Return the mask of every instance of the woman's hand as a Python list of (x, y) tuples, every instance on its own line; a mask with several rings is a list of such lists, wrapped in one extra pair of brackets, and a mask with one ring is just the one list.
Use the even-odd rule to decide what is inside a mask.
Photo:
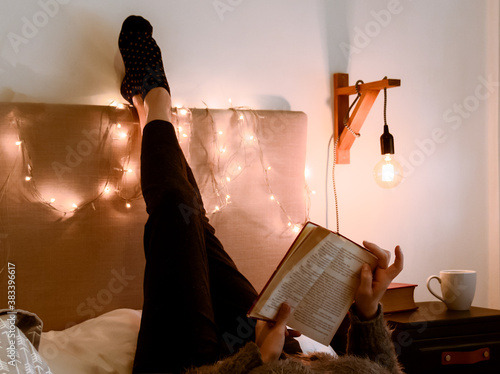
[(403, 254), (401, 249), (398, 245), (395, 249), (395, 260), (393, 264), (389, 266), (391, 256), (390, 252), (381, 248), (375, 244), (365, 241), (362, 244), (379, 259), (376, 269), (373, 274), (368, 264), (363, 265), (360, 278), (360, 284), (355, 295), (356, 312), (361, 319), (368, 320), (374, 318), (377, 312), (379, 303), (387, 288), (395, 277), (402, 271), (404, 262)]
[[(286, 327), (286, 324), (291, 312), (290, 306), (283, 302), (276, 316), (276, 321), (272, 322), (258, 320), (255, 327), (256, 343), (260, 350), (262, 359), (264, 363), (278, 360), (283, 350), (285, 337), (289, 335), (289, 332)], [(292, 336), (298, 336), (301, 334), (294, 331)]]

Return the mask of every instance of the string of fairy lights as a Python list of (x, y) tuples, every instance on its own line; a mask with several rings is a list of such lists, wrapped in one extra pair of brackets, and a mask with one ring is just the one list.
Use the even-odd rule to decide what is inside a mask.
[[(31, 197), (32, 200), (39, 203), (48, 208), (59, 213), (64, 217), (71, 215), (85, 208), (90, 207), (95, 210), (95, 202), (101, 198), (110, 194), (114, 191), (115, 196), (122, 200), (127, 208), (131, 208), (132, 201), (142, 198), (139, 188), (135, 188), (133, 193), (128, 196), (124, 195), (122, 186), (127, 183), (127, 178), (128, 174), (134, 172), (129, 166), (131, 158), (132, 140), (132, 132), (124, 130), (120, 123), (110, 123), (104, 127), (101, 115), (101, 122), (99, 126), (99, 133), (97, 147), (96, 145), (98, 163), (108, 159), (108, 163), (105, 174), (96, 176), (97, 179), (103, 179), (100, 190), (99, 188), (95, 195), (85, 201), (74, 201), (68, 204), (62, 205), (58, 205), (58, 199), (54, 196), (45, 196), (40, 190), (37, 184), (37, 175), (33, 160), (26, 140), (22, 138), (22, 121), (16, 118), (15, 123), (18, 133), (18, 140), (14, 143), (19, 149), (19, 153), (14, 164), (5, 181), (0, 192), (0, 198), (4, 196), (8, 186), (8, 183), (16, 169), (19, 157), (22, 161), (21, 166), (21, 172), (25, 182), (23, 187)], [(115, 167), (109, 160), (113, 159), (115, 147), (111, 144), (117, 141), (126, 147), (125, 156), (122, 160), (122, 167)], [(119, 176), (113, 190), (111, 182), (113, 178), (118, 173)], [(100, 171), (102, 167), (96, 168)]]
[[(58, 197), (44, 195), (37, 186), (38, 177), (27, 141), (21, 136), (23, 123), (19, 118), (15, 120), (18, 136), (15, 144), (19, 149), (12, 166), (0, 188), (0, 202), (4, 198), (9, 184), (14, 176), (19, 174), (24, 180), (24, 186), (32, 200), (59, 214), (63, 217), (72, 216), (86, 208), (96, 209), (95, 203), (100, 199), (113, 194), (122, 201), (126, 208), (131, 208), (134, 201), (142, 198), (139, 178), (130, 176), (140, 167), (133, 157), (134, 139), (140, 132), (137, 123), (124, 125), (116, 121), (109, 121), (105, 125), (101, 115), (96, 155), (97, 162), (105, 162), (105, 165), (99, 165), (98, 170), (103, 170), (101, 175), (94, 176), (99, 180), (100, 188), (90, 197), (83, 201), (66, 202), (64, 206), (58, 203)], [(258, 132), (259, 122), (262, 118), (254, 109), (244, 107), (230, 108), (234, 113), (236, 120), (236, 128), (228, 130), (218, 126), (208, 106), (205, 111), (210, 120), (212, 137), (209, 149), (205, 149), (209, 179), (215, 200), (212, 206), (206, 207), (209, 216), (218, 213), (232, 203), (231, 194), (232, 182), (248, 167), (258, 161), (268, 199), (279, 208), (285, 224), (289, 229), (297, 234), (309, 217), (310, 197), (311, 193), (304, 178), (304, 189), (306, 200), (305, 216), (298, 221), (291, 216), (277, 193), (273, 189), (271, 176), (273, 172), (272, 166), (266, 159)], [(173, 124), (176, 130), (179, 143), (189, 161), (193, 130), (193, 117), (190, 109), (183, 107), (173, 108)], [(133, 110), (122, 104), (111, 103), (118, 110)], [(233, 144), (228, 143), (226, 131), (232, 131)], [(19, 166), (21, 162), (21, 173), (15, 173)], [(124, 157), (117, 157), (120, 153)]]

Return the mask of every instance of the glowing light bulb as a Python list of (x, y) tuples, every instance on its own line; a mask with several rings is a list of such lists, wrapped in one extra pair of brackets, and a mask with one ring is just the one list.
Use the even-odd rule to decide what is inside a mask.
[(127, 202), (126, 204), (126, 208), (129, 208), (127, 209), (131, 208), (131, 204)]
[(403, 175), (401, 166), (395, 158), (393, 154), (385, 154), (379, 162), (375, 165), (374, 172), (374, 177), (376, 182), (380, 187), (387, 188), (394, 188), (401, 182)]
[(125, 104), (119, 102), (115, 100), (112, 100), (109, 105), (118, 109), (123, 109), (125, 108)]
[(310, 179), (311, 173), (309, 167), (306, 166), (304, 170), (304, 175), (306, 179)]
[(122, 129), (120, 128), (122, 127), (120, 123), (119, 123), (116, 125), (118, 129)]
[(380, 137), (380, 141), (382, 158), (375, 166), (374, 171), (374, 177), (377, 184), (383, 188), (392, 188), (397, 186), (401, 181), (403, 177), (402, 168), (398, 161), (394, 157), (394, 139), (392, 135), (389, 131), (389, 128), (387, 122), (387, 115), (386, 111), (387, 107), (387, 88), (384, 88), (384, 109), (383, 113), (384, 121), (384, 129), (383, 133)]
[(187, 113), (187, 109), (183, 108), (181, 108), (179, 112), (179, 114), (184, 115), (188, 114)]

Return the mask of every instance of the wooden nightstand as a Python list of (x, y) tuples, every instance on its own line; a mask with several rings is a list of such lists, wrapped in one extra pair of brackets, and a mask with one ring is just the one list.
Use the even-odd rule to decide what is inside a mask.
[(407, 373), (472, 373), (476, 374), (493, 373), (500, 374), (500, 310), (473, 307), (468, 311), (448, 311), (442, 302), (424, 302), (416, 304), (420, 307), (417, 311), (391, 314), (384, 316), (390, 327), (394, 328), (393, 339), (401, 362), (404, 366)]

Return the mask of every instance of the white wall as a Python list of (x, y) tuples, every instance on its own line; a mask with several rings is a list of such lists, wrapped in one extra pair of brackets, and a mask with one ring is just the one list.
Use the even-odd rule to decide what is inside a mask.
[[(363, 78), (374, 80), (385, 75), (402, 79), (402, 87), (388, 90), (388, 122), (396, 141), (396, 152), (404, 162), (407, 179), (394, 191), (379, 190), (370, 180), (370, 171), (375, 162), (373, 156), (378, 149), (376, 138), (382, 131), (382, 97), (377, 101), (363, 129), (363, 134), (353, 149), (351, 165), (338, 171), (338, 176), (345, 234), (355, 237), (367, 237), (388, 247), (397, 241), (406, 251), (406, 269), (400, 280), (419, 283), (418, 299), (429, 299), (425, 284), (426, 277), (446, 268), (465, 268), (478, 270), (478, 291), (475, 301), (476, 305), (488, 305), (488, 216), (489, 212), (488, 187), (488, 107), (492, 99), (497, 99), (498, 81), (488, 69), (488, 51), (486, 27), (487, 11), (486, 2), (457, 1), (400, 1), (398, 7), (392, 9), (390, 22), (381, 16), (389, 13), (386, 1), (371, 2), (371, 7), (366, 7), (367, 1), (359, 1), (352, 5), (348, 28), (351, 32), (349, 41), (354, 47), (358, 46), (359, 53), (353, 53), (349, 62), (349, 72), (354, 79)], [(366, 46), (361, 43), (358, 30), (373, 34)], [(353, 207), (358, 207), (357, 212), (344, 213)], [(499, 305), (498, 296), (490, 305)], [(498, 284), (489, 284), (490, 287), (498, 289)]]
[[(348, 72), (352, 83), (361, 78), (366, 82), (388, 77), (401, 79), (401, 87), (388, 90), (388, 121), (396, 142), (396, 154), (406, 163), (407, 179), (395, 190), (381, 190), (371, 179), (372, 168), (379, 159), (379, 137), (382, 132), (382, 94), (377, 100), (351, 152), (351, 164), (338, 166), (336, 176), (339, 195), (341, 232), (357, 241), (368, 239), (389, 248), (399, 243), (406, 253), (406, 268), (399, 281), (418, 283), (417, 300), (430, 300), (425, 284), (426, 277), (446, 268), (467, 268), (478, 270), (478, 289), (475, 305), (500, 307), (498, 275), (498, 185), (494, 184), (498, 174), (498, 138), (492, 140), (492, 132), (498, 137), (498, 65), (490, 59), (498, 54), (498, 42), (487, 39), (487, 30), (498, 23), (498, 9), (492, 18), (490, 10), (493, 1), (449, 0), (356, 0), (235, 0), (139, 1), (59, 0), (21, 1), (7, 0), (0, 5), (0, 100), (62, 103), (105, 104), (119, 97), (119, 86), (122, 69), (117, 47), (117, 38), (123, 19), (130, 14), (143, 14), (155, 26), (155, 36), (162, 49), (175, 103), (193, 107), (228, 107), (230, 97), (234, 106), (248, 106), (260, 109), (287, 109), (305, 111), (309, 118), (308, 156), (309, 186), (317, 192), (312, 197), (311, 220), (325, 224), (325, 179), (329, 187), (329, 225), (336, 228), (330, 178), (325, 175), (327, 145), (332, 129), (330, 101), (332, 72)], [(214, 4), (225, 5), (218, 13)], [(490, 276), (496, 283), (488, 285)]]
[[(499, 248), (500, 238), (500, 209), (499, 172), (500, 167), (499, 152), (499, 137), (500, 135), (498, 125), (499, 109), (500, 97), (497, 89), (489, 102), (488, 109), (488, 172), (489, 180), (488, 184), (489, 190), (489, 249), (489, 299), (490, 305), (498, 305), (500, 297), (500, 272), (498, 271), (500, 267), (500, 252)], [(493, 80), (499, 81), (500, 51), (500, 23), (499, 19), (500, 9), (500, 3), (493, 0), (488, 1), (488, 49), (492, 52), (488, 54), (488, 71), (491, 73)]]

